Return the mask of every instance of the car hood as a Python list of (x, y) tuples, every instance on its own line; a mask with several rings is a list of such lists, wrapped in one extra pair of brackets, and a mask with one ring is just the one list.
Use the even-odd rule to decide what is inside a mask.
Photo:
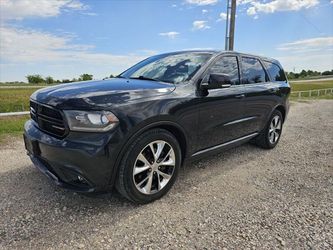
[(41, 89), (32, 94), (31, 99), (36, 101), (42, 103), (63, 109), (68, 109), (101, 108), (106, 108), (115, 105), (120, 105), (135, 100), (145, 98), (151, 98), (171, 93), (175, 89), (175, 85), (166, 83), (144, 80), (117, 78), (98, 81), (91, 81), (62, 84)]

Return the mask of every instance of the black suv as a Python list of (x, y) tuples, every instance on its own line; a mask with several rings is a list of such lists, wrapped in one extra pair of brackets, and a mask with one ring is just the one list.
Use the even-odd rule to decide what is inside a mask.
[(146, 203), (161, 197), (169, 190), (175, 181), (180, 167), (186, 159), (191, 159), (251, 141), (266, 149), (275, 148), (281, 136), (282, 128), (288, 112), (290, 87), (280, 63), (272, 59), (232, 52), (204, 51), (184, 51), (153, 56), (130, 68), (115, 78), (105, 80), (74, 83), (44, 88), (35, 92), (31, 97), (30, 104), (31, 120), (26, 122), (24, 136), (26, 148), (31, 159), (38, 168), (58, 185), (79, 192), (89, 192), (107, 190), (115, 186), (120, 193), (133, 202)]

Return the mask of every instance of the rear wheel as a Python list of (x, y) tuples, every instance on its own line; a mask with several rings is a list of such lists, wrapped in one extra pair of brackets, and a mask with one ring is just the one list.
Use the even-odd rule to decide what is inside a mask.
[(169, 132), (163, 129), (154, 129), (144, 133), (135, 140), (129, 148), (127, 152), (124, 156), (119, 169), (118, 178), (116, 185), (117, 190), (125, 197), (130, 200), (137, 203), (147, 203), (160, 198), (169, 191), (176, 179), (181, 160), (181, 152), (180, 147), (175, 137)]
[(275, 147), (279, 141), (282, 133), (283, 121), (282, 115), (280, 111), (276, 110), (275, 110), (272, 114), (265, 128), (260, 135), (256, 138), (255, 143), (259, 146), (266, 149), (271, 149)]

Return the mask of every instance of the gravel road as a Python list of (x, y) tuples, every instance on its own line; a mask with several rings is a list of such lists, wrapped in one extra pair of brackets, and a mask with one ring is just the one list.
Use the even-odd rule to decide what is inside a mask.
[(151, 204), (138, 206), (128, 202), (115, 193), (95, 196), (86, 196), (58, 189), (33, 167), (26, 155), (21, 141), (15, 141), (1, 146), (0, 155), (0, 249), (123, 249), (163, 249), (167, 248), (204, 249), (267, 249), (271, 248), (294, 249), (333, 249), (333, 101), (322, 100), (318, 101), (293, 104), (279, 145), (273, 150), (267, 151), (248, 144), (200, 161), (189, 164), (182, 170), (174, 188), (162, 199)]

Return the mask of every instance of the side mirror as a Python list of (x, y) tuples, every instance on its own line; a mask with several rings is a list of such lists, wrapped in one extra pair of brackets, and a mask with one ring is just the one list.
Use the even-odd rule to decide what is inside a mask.
[(227, 88), (231, 86), (231, 81), (229, 76), (225, 74), (210, 74), (208, 77), (208, 81), (206, 81), (204, 80), (200, 85), (201, 89), (205, 89), (207, 90), (212, 89)]

